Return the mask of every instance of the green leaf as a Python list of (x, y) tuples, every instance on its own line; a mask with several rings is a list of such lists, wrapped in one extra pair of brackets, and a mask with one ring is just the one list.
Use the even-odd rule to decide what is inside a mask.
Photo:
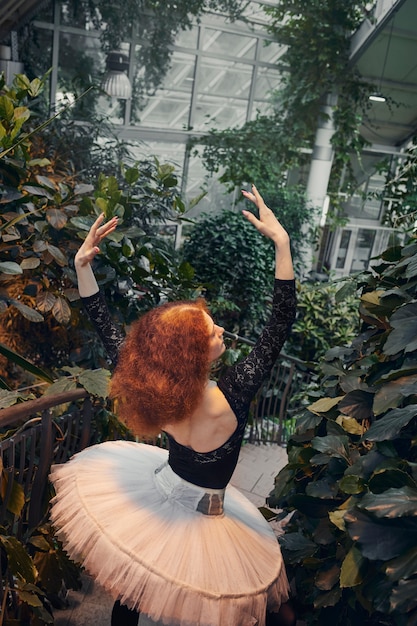
[(379, 415), (387, 411), (388, 409), (397, 407), (406, 398), (413, 395), (417, 395), (417, 374), (411, 375), (412, 374), (400, 377), (385, 384), (381, 388), (375, 395), (374, 399), (373, 410), (375, 415)]
[(413, 351), (417, 349), (417, 338), (415, 330), (417, 326), (417, 302), (412, 302), (403, 306), (392, 315), (390, 319), (390, 324), (393, 328), (386, 341), (383, 347), (383, 352), (390, 356), (402, 351), (409, 352)]
[[(2, 474), (2, 482), (4, 482), (4, 488), (2, 484), (2, 491), (7, 489), (7, 486), (10, 480), (12, 480), (12, 486), (10, 494), (6, 504), (7, 509), (13, 514), (19, 517), (21, 513), (25, 503), (25, 495), (23, 487), (14, 479), (13, 475), (7, 472), (3, 471)], [(4, 495), (2, 492), (2, 496), (4, 499)]]
[(134, 167), (127, 169), (124, 174), (124, 177), (126, 181), (129, 185), (132, 185), (138, 181), (140, 173), (139, 172), (138, 168)]
[(339, 403), (339, 401), (345, 396), (341, 396), (334, 398), (322, 398), (318, 400), (312, 404), (307, 407), (310, 412), (317, 413), (325, 413), (329, 411)]
[(92, 395), (102, 398), (107, 398), (108, 394), (108, 386), (110, 378), (110, 372), (105, 369), (100, 369), (96, 370), (85, 370), (79, 377), (79, 383)]
[(392, 560), (385, 564), (385, 572), (388, 578), (394, 581), (403, 578), (408, 578), (417, 573), (417, 547), (413, 547), (404, 554)]
[(355, 495), (361, 493), (366, 490), (366, 488), (362, 477), (354, 475), (345, 475), (339, 482), (339, 488), (345, 493), (351, 495)]
[(0, 392), (0, 409), (6, 408), (12, 406), (17, 403), (17, 402), (21, 397), (20, 392), (16, 391), (11, 391), (3, 389)]
[(362, 499), (359, 505), (361, 509), (365, 509), (374, 515), (379, 518), (395, 518), (405, 516), (417, 517), (417, 489), (406, 486), (399, 489), (390, 488), (379, 494), (375, 494), (367, 493)]
[(13, 119), (14, 113), (14, 108), (12, 103), (9, 97), (8, 97), (4, 95), (0, 96), (0, 118), (5, 120), (10, 121)]
[(11, 572), (20, 580), (27, 582), (34, 583), (36, 579), (36, 570), (34, 565), (24, 546), (22, 544), (16, 537), (0, 535), (0, 541), (6, 550), (8, 561), (8, 565)]
[(417, 412), (416, 405), (410, 405), (406, 407), (392, 410), (372, 424), (368, 431), (363, 435), (362, 439), (366, 441), (382, 441), (394, 439), (401, 437), (401, 429), (405, 427), (413, 418), (417, 416)]
[(18, 309), (22, 316), (29, 320), (30, 322), (37, 323), (43, 322), (44, 320), (43, 316), (38, 312), (30, 307), (16, 300), (12, 300), (11, 303), (16, 309)]
[(349, 441), (347, 437), (343, 436), (338, 437), (334, 435), (328, 435), (321, 437), (314, 437), (311, 442), (313, 448), (318, 451), (327, 454), (340, 458), (347, 459), (347, 448)]
[(371, 560), (379, 560), (386, 561), (399, 556), (405, 551), (416, 545), (417, 541), (417, 524), (410, 522), (405, 523), (403, 519), (399, 520), (385, 519), (376, 519), (363, 511), (357, 509), (347, 511), (344, 517), (347, 529), (350, 536), (356, 543), (359, 547), (363, 556)]
[(77, 388), (76, 382), (72, 379), (65, 377), (58, 380), (48, 387), (43, 395), (48, 396), (55, 395), (63, 392), (72, 390)]
[(24, 273), (20, 265), (14, 262), (10, 262), (9, 261), (5, 262), (0, 262), (0, 272), (1, 272), (5, 273), (3, 274), (16, 275)]
[(359, 550), (354, 545), (346, 556), (341, 566), (340, 581), (340, 588), (346, 588), (355, 587), (363, 582), (363, 576), (362, 572), (364, 568), (365, 560)]
[(68, 324), (71, 318), (71, 309), (68, 304), (66, 300), (60, 296), (58, 296), (52, 308), (52, 313), (56, 320), (61, 324)]

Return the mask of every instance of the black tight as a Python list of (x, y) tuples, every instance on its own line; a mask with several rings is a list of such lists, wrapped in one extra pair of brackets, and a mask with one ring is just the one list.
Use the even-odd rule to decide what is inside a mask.
[(281, 605), (280, 609), (277, 613), (267, 612), (266, 617), (266, 626), (296, 626), (296, 617), (295, 612), (292, 605), (290, 601), (289, 601)]
[(114, 605), (112, 610), (111, 621), (111, 626), (138, 626), (139, 618), (140, 613), (134, 610), (130, 610), (127, 606), (123, 605), (117, 600)]

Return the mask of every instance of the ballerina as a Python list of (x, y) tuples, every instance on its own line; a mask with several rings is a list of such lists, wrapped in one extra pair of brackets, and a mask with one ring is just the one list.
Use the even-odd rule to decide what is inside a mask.
[(150, 445), (128, 441), (109, 441), (89, 447), (62, 465), (52, 466), (51, 477), (56, 493), (52, 502), (51, 519), (57, 535), (72, 559), (78, 562), (115, 597), (111, 626), (136, 625), (142, 612), (155, 622), (176, 626), (257, 626), (271, 625), (292, 626), (296, 620), (289, 600), (289, 587), (278, 541), (259, 510), (228, 483), (236, 466), (252, 399), (273, 367), (295, 317), (295, 282), (288, 234), (255, 188), (241, 193), (258, 208), (258, 217), (244, 209), (243, 216), (263, 235), (271, 239), (275, 247), (275, 275), (272, 314), (249, 356), (224, 371), (217, 383), (209, 380), (210, 366), (224, 352), (223, 329), (214, 322), (203, 300), (164, 303), (143, 315), (131, 327), (126, 337), (113, 323), (91, 267), (102, 240), (117, 228), (117, 217), (105, 223), (102, 215), (95, 221), (75, 258), (79, 292), (115, 366), (110, 388), (119, 418), (140, 436), (164, 432), (169, 442), (169, 451)]

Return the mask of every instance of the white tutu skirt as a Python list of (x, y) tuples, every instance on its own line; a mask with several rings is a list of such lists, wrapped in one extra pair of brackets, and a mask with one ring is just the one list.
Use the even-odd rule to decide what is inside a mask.
[[(230, 485), (225, 490), (214, 490), (197, 487), (179, 478), (167, 464), (167, 451), (154, 446), (124, 441), (114, 441), (95, 445), (75, 455), (68, 463), (52, 466), (51, 477), (56, 493), (52, 501), (51, 520), (57, 535), (71, 559), (83, 565), (94, 578), (117, 599), (130, 608), (139, 610), (154, 620), (172, 626), (264, 626), (266, 609), (276, 611), (288, 598), (288, 583), (278, 542), (272, 530), (256, 507)], [(211, 515), (201, 512), (201, 503), (213, 500)], [(224, 513), (217, 506), (224, 494)]]

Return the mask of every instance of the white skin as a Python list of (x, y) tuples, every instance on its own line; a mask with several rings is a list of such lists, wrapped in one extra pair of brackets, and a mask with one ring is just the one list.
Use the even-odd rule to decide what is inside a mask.
[[(181, 444), (203, 453), (211, 451), (223, 445), (235, 431), (237, 424), (236, 417), (222, 392), (208, 380), (201, 402), (192, 415), (178, 423), (164, 425), (164, 430), (168, 432)], [(242, 214), (261, 234), (272, 240), (275, 247), (275, 277), (284, 280), (294, 278), (294, 274), (290, 248), (289, 236), (272, 211), (268, 208), (254, 185), (250, 192), (242, 191), (243, 196), (258, 208), (259, 218), (249, 211), (243, 209)], [(100, 250), (98, 244), (117, 227), (117, 217), (103, 223), (104, 215), (100, 215), (96, 220), (76, 255), (75, 264), (80, 295), (84, 297), (92, 295), (98, 291), (98, 286), (91, 267), (91, 263)], [(214, 323), (211, 317), (205, 313), (210, 331), (210, 345), (209, 354), (211, 362), (215, 360), (224, 352), (223, 334), (224, 329)]]

